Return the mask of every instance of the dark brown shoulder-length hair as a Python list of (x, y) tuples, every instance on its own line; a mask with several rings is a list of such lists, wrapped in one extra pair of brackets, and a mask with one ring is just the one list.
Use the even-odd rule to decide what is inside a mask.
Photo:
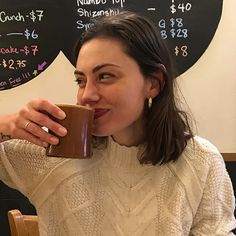
[[(160, 35), (159, 31), (151, 21), (145, 17), (136, 13), (128, 11), (123, 11), (116, 15), (108, 16), (103, 16), (98, 18), (92, 19), (91, 27), (84, 33), (78, 42), (75, 49), (75, 58), (77, 59), (80, 50), (83, 44), (94, 38), (112, 38), (118, 40), (122, 43), (124, 52), (136, 61), (145, 79), (151, 78), (157, 70), (162, 70), (165, 80), (164, 86), (158, 96), (153, 99), (153, 103), (151, 109), (148, 108), (147, 103), (144, 104), (144, 117), (145, 121), (144, 128), (144, 151), (139, 159), (141, 164), (163, 164), (177, 160), (187, 145), (187, 141), (193, 137), (193, 135), (187, 113), (177, 108), (176, 102), (176, 98), (174, 94), (174, 88), (176, 76), (173, 69), (173, 64), (167, 47)], [(104, 144), (104, 138), (100, 137), (94, 137), (95, 145)]]

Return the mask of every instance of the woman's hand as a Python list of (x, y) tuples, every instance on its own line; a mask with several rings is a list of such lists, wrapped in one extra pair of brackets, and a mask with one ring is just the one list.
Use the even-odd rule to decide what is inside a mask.
[(59, 141), (57, 137), (50, 134), (44, 129), (41, 127), (44, 127), (50, 130), (54, 133), (59, 136), (63, 136), (67, 133), (66, 129), (50, 118), (49, 115), (59, 119), (65, 119), (65, 113), (58, 107), (47, 100), (39, 99), (32, 100), (17, 113), (5, 116), (0, 117), (0, 129), (1, 137), (7, 137), (23, 139), (27, 140), (37, 145), (46, 147), (49, 143), (52, 144), (57, 144)]

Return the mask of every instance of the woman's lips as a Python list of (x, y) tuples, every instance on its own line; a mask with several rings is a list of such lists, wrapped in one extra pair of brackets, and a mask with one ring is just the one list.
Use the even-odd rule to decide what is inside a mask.
[(107, 109), (95, 109), (94, 118), (95, 119), (97, 119), (101, 117), (106, 114), (109, 110)]

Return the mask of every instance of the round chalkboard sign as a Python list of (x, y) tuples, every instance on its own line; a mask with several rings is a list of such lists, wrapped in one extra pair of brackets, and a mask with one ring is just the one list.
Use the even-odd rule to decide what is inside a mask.
[(196, 1), (188, 0), (103, 0), (37, 0), (31, 1), (27, 0), (23, 1), (13, 0), (0, 0), (0, 91), (18, 86), (32, 80), (49, 66), (57, 56), (61, 49), (68, 59), (74, 64), (73, 48), (80, 35), (91, 26), (90, 18), (102, 15), (112, 15), (117, 14), (122, 10), (130, 10), (142, 13), (151, 19), (159, 29), (161, 37), (166, 41), (172, 55), (176, 64), (177, 73), (181, 74), (191, 67), (198, 60), (208, 47), (216, 31), (221, 17), (223, 1), (207, 0), (209, 1), (201, 0)]
[(54, 13), (57, 12), (57, 8), (52, 4), (41, 2), (43, 1), (11, 1), (13, 0), (7, 2), (7, 4), (1, 4), (0, 15), (0, 90), (3, 90), (11, 88), (24, 84), (37, 76), (49, 66), (56, 57), (60, 50), (61, 43), (58, 41), (60, 29), (58, 15)]
[(221, 17), (223, 1), (207, 0), (209, 1), (201, 0), (196, 1), (188, 0), (144, 0), (140, 1), (134, 0), (78, 0), (71, 3), (69, 1), (65, 2), (68, 16), (64, 18), (67, 30), (67, 38), (70, 42), (70, 44), (63, 44), (63, 50), (65, 54), (72, 63), (74, 60), (74, 56), (71, 47), (77, 40), (83, 31), (87, 30), (90, 26), (90, 17), (94, 17), (102, 15), (111, 15), (119, 13), (122, 10), (130, 10), (142, 13), (151, 19), (157, 26), (164, 41), (165, 39), (176, 64), (177, 73), (181, 74), (191, 67), (201, 56), (205, 51), (209, 45), (216, 31)]

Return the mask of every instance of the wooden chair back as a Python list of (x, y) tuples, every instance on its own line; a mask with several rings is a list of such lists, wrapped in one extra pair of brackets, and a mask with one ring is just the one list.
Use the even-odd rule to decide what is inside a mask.
[(39, 236), (38, 221), (38, 217), (35, 215), (22, 215), (22, 214), (19, 210), (15, 209), (13, 210), (8, 211), (8, 219), (10, 227), (11, 235), (12, 236)]

